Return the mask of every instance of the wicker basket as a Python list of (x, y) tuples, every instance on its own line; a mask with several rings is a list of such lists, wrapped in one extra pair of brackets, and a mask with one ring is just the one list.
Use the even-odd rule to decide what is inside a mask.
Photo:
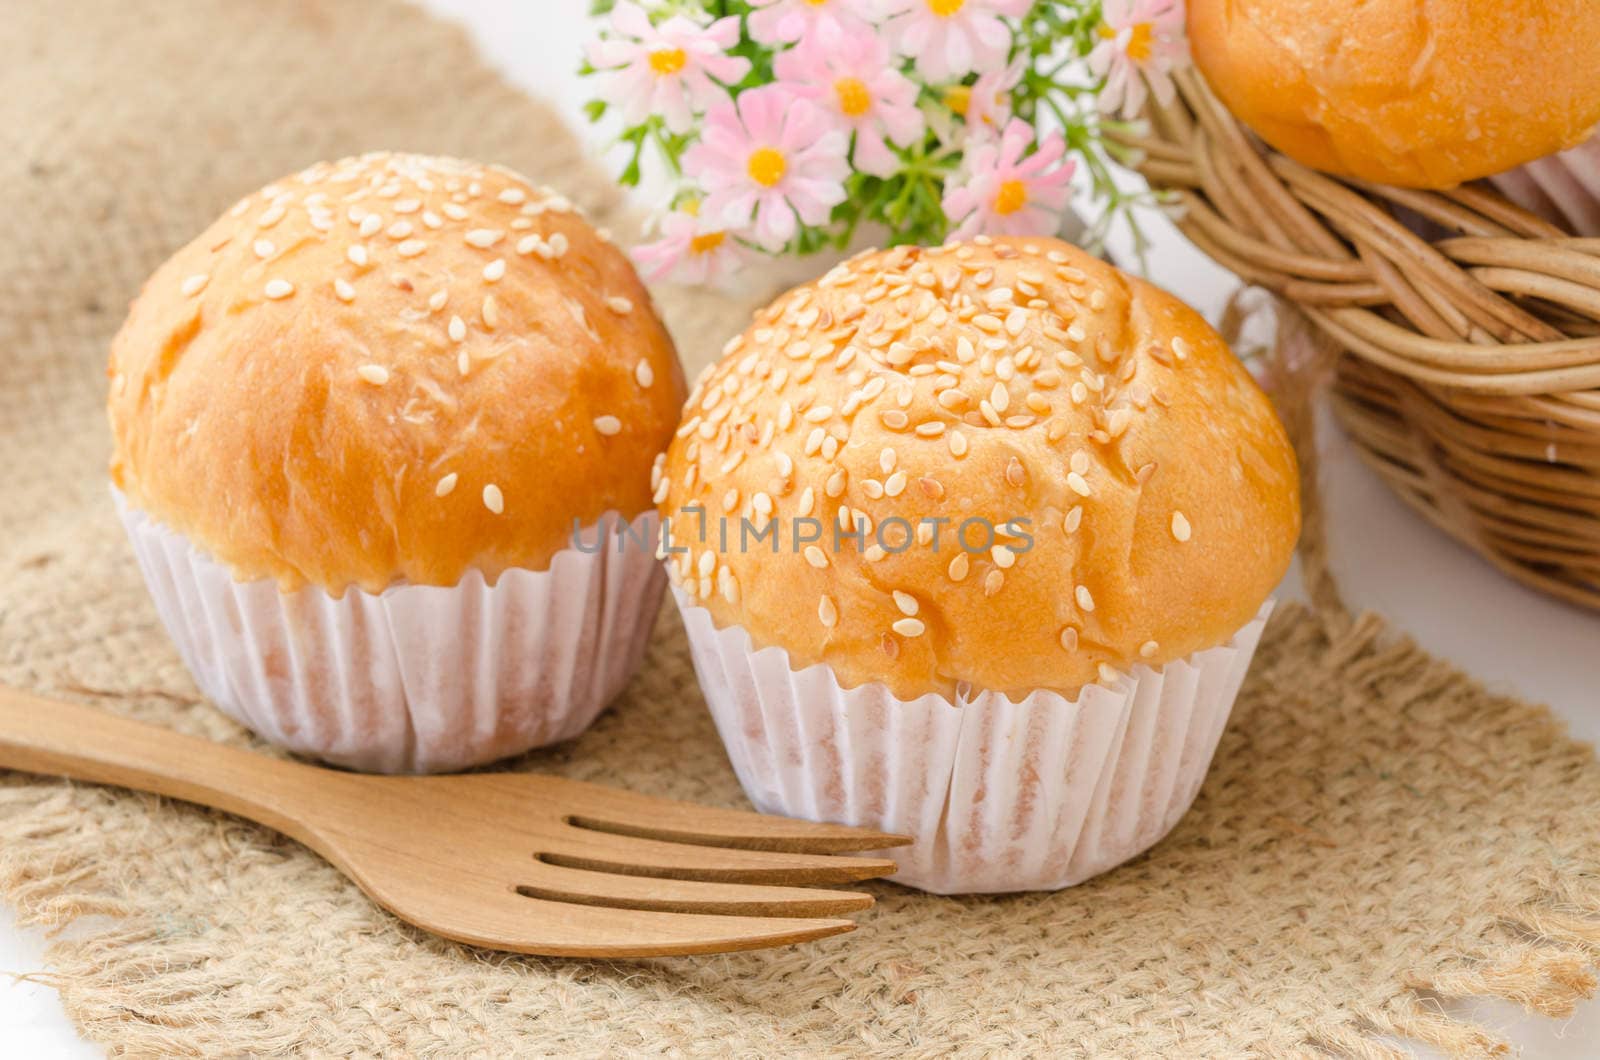
[(1249, 282), (1268, 288), (1298, 308), (1337, 350), (1332, 407), (1363, 455), (1406, 502), (1511, 575), (1568, 601), (1600, 609), (1600, 239), (1578, 239), (1479, 185), (1432, 193), (1339, 179), (1306, 168), (1263, 144), (1236, 122), (1192, 69), (1180, 76), (1178, 100), (1149, 114), (1150, 135), (1132, 144), (1144, 152), (1140, 168), (1154, 188), (1175, 193), (1177, 225), (1205, 252)]

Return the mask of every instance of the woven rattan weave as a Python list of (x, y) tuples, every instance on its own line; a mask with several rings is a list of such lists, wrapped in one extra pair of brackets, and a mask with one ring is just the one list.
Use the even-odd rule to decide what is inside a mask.
[(1194, 71), (1186, 71), (1174, 103), (1151, 110), (1139, 168), (1155, 188), (1172, 193), (1178, 226), (1203, 250), (1244, 279), (1272, 290), (1306, 316), (1336, 351), (1333, 408), (1363, 455), (1402, 498), (1446, 531), (1527, 584), (1587, 607), (1600, 608), (1600, 239), (1580, 239), (1476, 184), (1436, 193), (1335, 178), (1306, 168), (1261, 143), (1230, 115)]

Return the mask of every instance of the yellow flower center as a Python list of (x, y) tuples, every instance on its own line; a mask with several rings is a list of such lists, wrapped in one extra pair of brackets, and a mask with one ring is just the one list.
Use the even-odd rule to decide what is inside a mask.
[(965, 117), (971, 104), (972, 90), (970, 86), (956, 85), (947, 90), (944, 97), (944, 102), (949, 109), (960, 116)]
[(747, 164), (747, 170), (750, 177), (758, 183), (766, 187), (772, 187), (782, 180), (788, 167), (783, 153), (771, 147), (761, 147), (750, 154)]
[(723, 244), (726, 238), (726, 233), (719, 231), (694, 236), (690, 241), (689, 246), (691, 254), (696, 255), (706, 254), (715, 250)]
[(1023, 208), (1028, 202), (1027, 188), (1023, 182), (1013, 179), (1002, 183), (995, 198), (994, 205), (995, 212), (1002, 215), (1009, 215)]
[(1152, 53), (1153, 25), (1147, 22), (1143, 22), (1135, 25), (1132, 29), (1126, 48), (1126, 52), (1130, 59), (1141, 63), (1149, 59)]
[[(1131, 29), (1125, 52), (1130, 59), (1137, 63), (1143, 63), (1149, 59), (1153, 50), (1153, 23), (1141, 22), (1134, 25)], [(1102, 39), (1114, 39), (1119, 31), (1106, 24), (1102, 23), (1096, 31)]]
[(866, 85), (859, 78), (847, 77), (836, 81), (834, 87), (842, 113), (850, 117), (858, 117), (866, 113), (871, 108), (871, 97)]
[(805, 0), (810, 6), (819, 7), (829, 2), (829, 0)]
[(950, 17), (958, 13), (964, 5), (965, 0), (925, 0), (929, 9), (934, 15), (941, 17)]
[(686, 66), (687, 58), (684, 50), (676, 48), (665, 48), (652, 51), (649, 56), (649, 64), (653, 72), (659, 76), (669, 76), (679, 72)]

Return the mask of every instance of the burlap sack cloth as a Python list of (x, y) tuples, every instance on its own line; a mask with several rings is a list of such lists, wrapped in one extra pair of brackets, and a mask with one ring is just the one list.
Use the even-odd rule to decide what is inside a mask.
[[(1495, 1036), (1445, 1016), (1431, 996), (1497, 995), (1556, 1016), (1592, 990), (1600, 932), (1600, 768), (1541, 708), (1492, 695), (1367, 617), (1351, 620), (1330, 605), (1323, 617), (1289, 606), (1273, 622), (1199, 802), (1170, 838), (1132, 864), (1062, 894), (967, 900), (929, 897), (884, 884), (858, 932), (810, 946), (726, 957), (607, 963), (505, 957), (441, 942), (396, 923), (314, 855), (268, 831), (213, 812), (113, 790), (0, 773), (0, 897), (31, 922), (75, 925), (47, 958), (69, 1013), (89, 1038), (132, 1054), (486, 1055), (967, 1053), (1165, 1055), (1394, 1054), (1377, 1036), (1407, 1036), (1468, 1055), (1495, 1050)], [(0, 212), (0, 679), (232, 743), (249, 737), (197, 698), (150, 605), (107, 498), (102, 394), (105, 345), (147, 271), (241, 194), (313, 160), (384, 146), (498, 159), (567, 189), (598, 216), (616, 215), (619, 199), (552, 114), (487, 71), (460, 31), (392, 2), (10, 0), (0, 18)], [(666, 615), (644, 672), (589, 736), (519, 765), (729, 806), (744, 803), (698, 694), (676, 616)], [(698, 368), (738, 326), (749, 305), (681, 291), (661, 293), (687, 363)]]

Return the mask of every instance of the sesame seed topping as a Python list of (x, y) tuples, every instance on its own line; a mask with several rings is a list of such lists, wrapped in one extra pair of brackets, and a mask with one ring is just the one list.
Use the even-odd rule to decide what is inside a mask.
[(467, 350), (463, 349), (458, 352), (457, 359), (458, 371), (461, 376), (466, 376), (470, 373), (472, 364), (471, 357)]
[(504, 259), (497, 259), (485, 265), (482, 274), (485, 281), (492, 283), (496, 282), (505, 276), (506, 264)]
[(1186, 516), (1180, 511), (1175, 510), (1172, 515), (1171, 522), (1171, 531), (1175, 539), (1181, 542), (1187, 542), (1191, 536), (1191, 526)]
[(447, 327), (447, 332), (449, 337), (452, 341), (459, 342), (463, 341), (466, 336), (466, 327), (465, 323), (459, 315), (453, 315), (450, 320)]
[(387, 382), (390, 376), (388, 369), (380, 365), (372, 364), (361, 365), (357, 370), (357, 374), (366, 382), (376, 386), (382, 386)]
[(276, 249), (275, 245), (272, 241), (264, 239), (259, 239), (254, 242), (252, 246), (253, 253), (260, 259), (266, 259), (271, 257), (274, 253)]
[(1101, 683), (1110, 684), (1117, 682), (1121, 676), (1117, 670), (1102, 662), (1098, 666), (1098, 673)]
[(984, 584), (984, 592), (986, 597), (991, 597), (997, 594), (1003, 586), (1004, 576), (1002, 570), (994, 569), (987, 573)]
[(818, 613), (819, 620), (825, 627), (832, 628), (838, 623), (838, 610), (832, 599), (824, 595), (819, 598)]
[(1095, 608), (1095, 603), (1091, 593), (1086, 586), (1080, 585), (1075, 588), (1075, 598), (1079, 607), (1086, 612), (1092, 612)]
[(1086, 480), (1083, 475), (1076, 471), (1070, 471), (1067, 477), (1067, 484), (1076, 494), (1086, 497), (1091, 494), (1091, 490)]
[(1064, 530), (1068, 533), (1073, 533), (1077, 531), (1081, 523), (1083, 514), (1083, 509), (1081, 505), (1077, 505), (1068, 511), (1063, 521)]
[(276, 278), (267, 282), (264, 288), (264, 294), (266, 298), (274, 300), (284, 299), (292, 295), (295, 289), (293, 285), (285, 280)]
[(378, 233), (383, 227), (382, 219), (377, 213), (370, 213), (363, 218), (358, 226), (358, 233), (363, 237), (369, 237)]
[(1015, 563), (1017, 557), (1011, 549), (1003, 545), (994, 545), (991, 550), (991, 556), (996, 567), (1002, 569), (1010, 569)]
[(648, 361), (641, 359), (635, 366), (634, 375), (639, 387), (646, 388), (651, 386), (654, 380), (654, 372)]
[(448, 217), (454, 220), (459, 221), (468, 219), (469, 214), (467, 210), (456, 202), (445, 202), (441, 207), (442, 212)]
[(633, 303), (627, 298), (620, 296), (611, 296), (606, 299), (606, 305), (614, 312), (625, 315), (631, 312), (633, 308)]
[(483, 488), (482, 495), (483, 504), (488, 510), (497, 515), (502, 514), (504, 510), (504, 498), (501, 490), (497, 485), (490, 483)]
[(261, 214), (257, 222), (259, 227), (268, 228), (280, 221), (285, 215), (285, 208), (279, 204), (274, 204)]
[(826, 555), (820, 548), (815, 545), (808, 545), (804, 551), (804, 555), (807, 561), (812, 567), (820, 569), (825, 568), (829, 565)]
[(353, 286), (342, 278), (335, 278), (333, 285), (336, 296), (341, 300), (348, 303), (354, 300), (355, 294), (355, 290)]
[(1063, 649), (1069, 653), (1078, 651), (1079, 635), (1076, 628), (1068, 626), (1063, 628), (1059, 636), (1059, 640)]
[(622, 425), (618, 417), (611, 415), (603, 415), (593, 420), (595, 428), (603, 435), (612, 436), (620, 432)]
[(526, 194), (522, 189), (514, 187), (508, 187), (500, 192), (497, 197), (499, 202), (511, 205), (517, 205), (523, 203), (526, 198)]
[(482, 303), (480, 316), (485, 326), (492, 330), (498, 326), (499, 318), (497, 303), (493, 295), (485, 295)]
[(469, 245), (477, 248), (484, 249), (491, 247), (504, 237), (504, 231), (499, 229), (485, 229), (481, 228), (469, 230), (465, 235), (465, 242)]
[(893, 623), (891, 628), (897, 633), (906, 637), (916, 637), (922, 635), (925, 631), (925, 625), (921, 620), (913, 618), (903, 618)]
[(1174, 337), (1171, 342), (1171, 348), (1175, 356), (1180, 360), (1185, 360), (1191, 352), (1191, 346), (1181, 337)]
[(365, 247), (360, 245), (352, 245), (347, 249), (346, 256), (351, 263), (363, 267), (367, 265), (369, 261), (368, 253)]
[(905, 616), (915, 616), (919, 609), (919, 604), (915, 597), (899, 590), (894, 590), (892, 594), (897, 607)]
[(1144, 658), (1150, 658), (1154, 656), (1159, 649), (1157, 641), (1153, 640), (1148, 640), (1139, 649), (1140, 656)]
[(948, 435), (948, 445), (952, 454), (958, 458), (964, 456), (968, 450), (968, 444), (964, 435), (958, 431), (950, 431)]
[(399, 220), (390, 225), (386, 233), (391, 239), (403, 240), (412, 235), (414, 228), (410, 221), (403, 220)]
[(427, 249), (427, 243), (421, 240), (409, 239), (400, 243), (396, 250), (399, 256), (406, 258), (418, 256)]
[(448, 291), (445, 289), (440, 289), (432, 294), (428, 300), (428, 304), (430, 311), (437, 311), (443, 308), (448, 300)]
[(435, 493), (437, 497), (444, 497), (448, 495), (455, 489), (458, 479), (458, 473), (451, 472), (439, 479), (435, 487)]
[(180, 289), (181, 294), (186, 297), (198, 294), (207, 284), (209, 280), (209, 276), (205, 274), (198, 274), (190, 276), (183, 280)]

